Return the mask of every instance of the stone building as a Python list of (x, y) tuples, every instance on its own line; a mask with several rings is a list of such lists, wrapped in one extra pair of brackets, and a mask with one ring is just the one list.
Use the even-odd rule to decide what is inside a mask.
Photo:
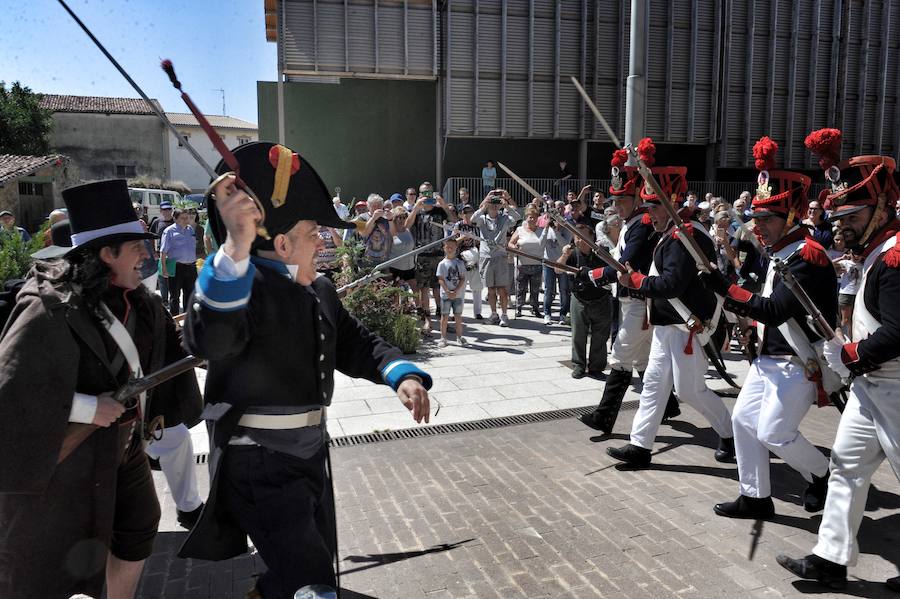
[(14, 214), (17, 224), (32, 233), (39, 228), (51, 210), (62, 205), (61, 190), (77, 182), (72, 176), (75, 171), (71, 169), (68, 157), (56, 154), (44, 156), (25, 156), (0, 154), (0, 211), (7, 210)]

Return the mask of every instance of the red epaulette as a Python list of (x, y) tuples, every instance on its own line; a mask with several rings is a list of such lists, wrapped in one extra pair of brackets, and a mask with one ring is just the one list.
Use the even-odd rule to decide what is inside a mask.
[[(694, 228), (692, 223), (684, 223), (684, 232), (693, 238)], [(681, 230), (676, 227), (673, 231), (671, 235), (673, 239), (678, 239), (678, 235), (680, 234)]]
[(644, 213), (641, 219), (641, 223), (644, 225), (651, 225), (652, 223), (649, 213)]
[(826, 266), (831, 263), (824, 247), (811, 237), (807, 236), (804, 244), (799, 253), (802, 259), (808, 263), (818, 266)]
[(896, 269), (900, 267), (900, 232), (896, 236), (897, 241), (894, 246), (887, 251), (884, 255), (883, 260), (886, 266)]

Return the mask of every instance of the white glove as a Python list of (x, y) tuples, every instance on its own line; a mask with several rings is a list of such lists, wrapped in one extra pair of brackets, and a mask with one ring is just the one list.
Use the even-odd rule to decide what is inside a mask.
[(824, 343), (823, 352), (824, 356), (830, 368), (843, 379), (849, 378), (851, 374), (849, 370), (844, 364), (841, 356), (843, 345), (836, 337)]

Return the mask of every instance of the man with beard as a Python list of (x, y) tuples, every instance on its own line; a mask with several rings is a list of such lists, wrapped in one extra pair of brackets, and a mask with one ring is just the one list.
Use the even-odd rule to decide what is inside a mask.
[[(647, 367), (651, 341), (651, 334), (645, 298), (640, 292), (618, 284), (617, 293), (619, 304), (619, 329), (613, 344), (610, 359), (610, 370), (600, 403), (595, 410), (580, 417), (582, 422), (607, 434), (611, 433), (634, 371), (642, 378)], [(628, 157), (626, 150), (615, 150), (611, 162), (612, 174), (609, 192), (613, 199), (615, 208), (625, 225), (620, 233), (613, 256), (623, 263), (628, 263), (637, 272), (646, 275), (650, 270), (654, 249), (660, 237), (654, 229), (646, 209), (640, 205), (640, 178), (635, 167), (625, 167)], [(589, 277), (595, 285), (615, 283), (619, 274), (611, 265), (590, 271)], [(653, 166), (652, 139), (644, 138), (638, 146)], [(680, 413), (676, 399), (670, 395), (663, 420)]]
[[(888, 459), (895, 472), (900, 472), (900, 361), (900, 319), (897, 307), (900, 303), (900, 226), (891, 208), (900, 196), (893, 158), (885, 156), (857, 156), (839, 164), (840, 130), (826, 129), (811, 133), (805, 145), (818, 154), (831, 188), (827, 198), (832, 207), (831, 219), (838, 224), (847, 248), (861, 252), (863, 261), (862, 278), (855, 302), (851, 340), (833, 339), (825, 344), (825, 358), (832, 369), (844, 378), (853, 377), (848, 401), (841, 418), (832, 450), (827, 498), (816, 544), (811, 555), (799, 559), (779, 554), (777, 562), (802, 579), (816, 580), (833, 589), (843, 589), (847, 583), (847, 566), (855, 565), (858, 555), (857, 533), (863, 517), (871, 477), (884, 460)], [(900, 591), (900, 576), (886, 581), (893, 591)]]
[[(823, 378), (828, 376), (830, 392), (840, 388), (839, 378), (824, 365), (815, 346), (822, 339), (807, 323), (807, 314), (802, 305), (776, 272), (774, 260), (769, 263), (762, 293), (754, 294), (734, 284), (719, 270), (701, 276), (705, 283), (726, 298), (725, 307), (741, 316), (748, 316), (758, 323), (760, 343), (758, 356), (753, 362), (736, 402), (732, 418), (741, 494), (735, 501), (715, 505), (714, 510), (720, 516), (735, 518), (768, 519), (775, 515), (771, 492), (769, 465), (770, 451), (800, 473), (808, 484), (802, 500), (807, 512), (816, 512), (824, 507), (828, 478), (828, 459), (798, 431), (800, 422), (819, 396), (823, 403), (828, 400)], [(778, 144), (764, 136), (753, 148), (757, 168), (761, 171), (752, 214), (758, 236), (772, 258), (786, 261), (788, 269), (824, 315), (830, 326), (835, 326), (837, 308), (837, 286), (830, 261), (823, 247), (811, 238), (809, 229), (799, 220), (805, 206), (810, 179), (799, 173), (773, 170)]]
[[(708, 258), (713, 256), (713, 243), (705, 229), (695, 221), (683, 233), (676, 229), (661, 199), (655, 195), (645, 183), (640, 192), (654, 229), (662, 235), (655, 249), (649, 273), (645, 275), (628, 263), (628, 272), (619, 275), (618, 283), (650, 299), (649, 320), (653, 330), (647, 370), (644, 377), (639, 407), (634, 419), (629, 443), (621, 448), (607, 448), (608, 455), (633, 466), (642, 467), (650, 465), (652, 446), (662, 420), (665, 406), (672, 390), (710, 422), (721, 439), (714, 458), (721, 462), (731, 462), (734, 457), (733, 437), (729, 413), (722, 400), (707, 387), (703, 377), (709, 365), (702, 349), (719, 318), (720, 304), (713, 293), (700, 284), (695, 261), (678, 237), (690, 233)], [(677, 207), (686, 189), (686, 167), (652, 167), (652, 170), (663, 190)], [(647, 143), (639, 151), (646, 162), (651, 144)]]

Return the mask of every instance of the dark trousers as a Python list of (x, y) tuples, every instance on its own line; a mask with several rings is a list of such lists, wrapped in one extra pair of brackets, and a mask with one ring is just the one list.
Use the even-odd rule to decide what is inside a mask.
[(170, 287), (169, 282), (169, 278), (165, 278), (160, 274), (158, 277), (158, 286), (163, 303), (168, 309), (169, 305), (169, 295), (170, 297), (169, 289)]
[(332, 563), (336, 547), (334, 524), (333, 501), (325, 472), (326, 450), (324, 446), (313, 458), (304, 459), (256, 446), (231, 446), (226, 451), (221, 471), (220, 499), (225, 508), (252, 540), (269, 570), (257, 580), (257, 589), (265, 599), (292, 599), (297, 590), (305, 585), (320, 584), (337, 587)]
[(518, 272), (516, 279), (517, 287), (517, 301), (516, 306), (518, 311), (521, 311), (525, 305), (526, 298), (526, 294), (530, 294), (530, 302), (533, 310), (536, 314), (540, 312), (539, 307), (539, 291), (541, 283), (541, 279), (542, 269), (541, 265), (519, 265)]
[(174, 277), (169, 277), (169, 304), (170, 312), (174, 315), (180, 314), (182, 305), (187, 310), (188, 299), (193, 289), (198, 275), (195, 263), (176, 263)]
[[(607, 367), (607, 350), (606, 343), (609, 335), (610, 313), (610, 305), (608, 297), (602, 297), (594, 301), (583, 302), (572, 293), (571, 306), (572, 352), (572, 361), (575, 367), (579, 367), (590, 373), (599, 374)], [(590, 346), (588, 354), (588, 340)]]

